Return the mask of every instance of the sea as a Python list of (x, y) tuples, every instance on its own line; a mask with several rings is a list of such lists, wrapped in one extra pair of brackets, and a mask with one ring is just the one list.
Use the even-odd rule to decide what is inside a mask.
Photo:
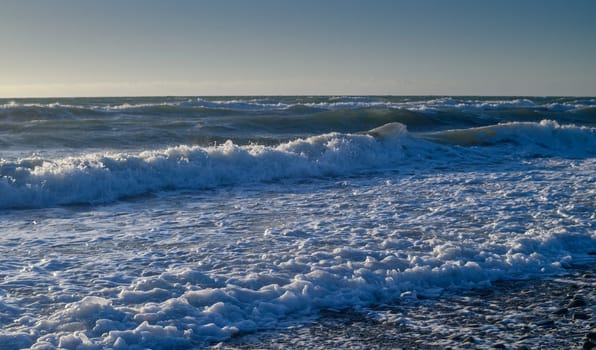
[(363, 309), (416, 297), (431, 303), (445, 293), (456, 295), (506, 281), (550, 278), (596, 264), (596, 97), (376, 96), (172, 97), (0, 99), (0, 349), (193, 349), (222, 344), (242, 336), (315, 322), (322, 312)]

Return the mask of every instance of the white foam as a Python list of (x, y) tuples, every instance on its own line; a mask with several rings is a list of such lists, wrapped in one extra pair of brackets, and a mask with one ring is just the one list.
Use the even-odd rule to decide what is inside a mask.
[[(8, 247), (15, 238), (21, 243), (3, 252), (0, 270), (11, 277), (0, 280), (2, 314), (6, 319), (0, 340), (10, 348), (38, 347), (141, 349), (146, 348), (198, 348), (239, 335), (315, 317), (321, 309), (361, 308), (402, 298), (433, 297), (450, 288), (489, 286), (494, 279), (533, 277), (562, 272), (564, 267), (577, 262), (596, 249), (596, 235), (593, 229), (593, 178), (594, 160), (538, 159), (531, 164), (511, 164), (490, 172), (482, 165), (455, 166), (440, 172), (424, 166), (409, 173), (395, 172), (317, 182), (243, 186), (206, 193), (177, 193), (140, 202), (124, 203), (72, 212), (69, 208), (43, 211), (34, 226), (23, 221), (36, 211), (17, 212), (1, 242)], [(313, 150), (305, 144), (320, 144), (303, 140), (283, 145), (286, 152), (304, 152), (306, 158), (321, 159), (319, 147)], [(215, 147), (210, 150), (222, 156), (235, 150)], [(357, 139), (374, 145), (372, 138), (360, 134)], [(318, 141), (330, 142), (334, 137), (320, 137)], [(242, 149), (239, 161), (248, 150)]]
[[(305, 178), (356, 174), (361, 171), (378, 171), (399, 166), (405, 168), (425, 166), (431, 167), (468, 157), (480, 157), (480, 153), (493, 152), (493, 156), (512, 152), (511, 148), (488, 150), (468, 150), (454, 149), (411, 137), (403, 124), (391, 123), (362, 135), (333, 133), (298, 139), (275, 146), (250, 145), (239, 146), (230, 141), (220, 145), (205, 147), (184, 145), (158, 150), (135, 153), (97, 153), (55, 159), (27, 158), (15, 161), (0, 160), (0, 208), (35, 207), (79, 203), (106, 203), (120, 198), (168, 189), (202, 189), (228, 185), (293, 178)], [(560, 125), (551, 120), (538, 123), (515, 122), (486, 127), (421, 134), (425, 138), (451, 144), (474, 145), (508, 143), (514, 147), (513, 153), (548, 156), (587, 157), (593, 155), (596, 148), (596, 129), (569, 125)], [(425, 159), (425, 163), (419, 163), (418, 159)]]
[(164, 101), (148, 102), (128, 102), (120, 104), (98, 104), (94, 105), (89, 103), (75, 104), (59, 102), (36, 103), (32, 102), (10, 101), (0, 105), (0, 109), (35, 108), (81, 108), (101, 111), (105, 112), (141, 109), (166, 106), (178, 107), (219, 109), (243, 111), (281, 111), (299, 106), (303, 106), (326, 110), (341, 110), (377, 108), (382, 109), (403, 109), (422, 112), (435, 112), (441, 110), (457, 110), (467, 112), (474, 111), (503, 110), (519, 108), (534, 109), (543, 109), (556, 112), (562, 112), (577, 111), (596, 106), (596, 99), (578, 99), (561, 102), (553, 102), (548, 100), (542, 104), (534, 101), (530, 98), (498, 99), (482, 99), (445, 97), (428, 99), (423, 98), (399, 101), (391, 98), (373, 97), (345, 96), (343, 97), (332, 97), (327, 101), (309, 102), (309, 98), (283, 99), (270, 98), (226, 99), (216, 99), (194, 98), (182, 101), (164, 98)]
[(349, 174), (360, 169), (383, 167), (401, 158), (400, 150), (395, 148), (401, 139), (393, 138), (380, 142), (367, 135), (349, 135), (333, 133), (293, 141), (274, 147), (255, 145), (239, 146), (229, 141), (221, 145), (208, 147), (190, 146), (180, 146), (135, 154), (123, 153), (97, 153), (51, 160), (38, 158), (24, 159), (14, 162), (0, 161), (0, 191), (4, 194), (0, 200), (0, 207), (37, 207), (57, 204), (110, 202), (123, 196), (131, 196), (164, 189), (199, 189), (240, 183), (288, 178)]

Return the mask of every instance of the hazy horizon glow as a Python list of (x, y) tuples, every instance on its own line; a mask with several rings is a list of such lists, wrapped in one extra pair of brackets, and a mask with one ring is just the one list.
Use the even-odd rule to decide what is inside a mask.
[(58, 0), (51, 2), (6, 0), (0, 10), (0, 37), (3, 53), (0, 57), (0, 98), (32, 97), (183, 95), (559, 95), (596, 96), (596, 46), (592, 44), (596, 34), (596, 2), (587, 0), (566, 1), (544, 0), (484, 2), (467, 0), (444, 1), (436, 0), (407, 1), (389, 0), (366, 1), (308, 0), (297, 2), (270, 0), (174, 1), (133, 0), (124, 2), (114, 0), (96, 1)]

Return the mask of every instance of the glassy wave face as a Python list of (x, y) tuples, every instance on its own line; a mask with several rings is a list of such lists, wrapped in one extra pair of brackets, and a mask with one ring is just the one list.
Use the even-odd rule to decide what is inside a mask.
[(563, 273), (566, 268), (593, 265), (596, 251), (596, 98), (428, 97), (150, 97), (0, 100), (0, 342), (6, 349), (33, 348), (197, 348), (249, 332), (288, 326), (315, 317), (323, 309), (362, 308), (412, 295), (433, 296), (463, 288), (487, 286), (496, 279), (550, 276)]

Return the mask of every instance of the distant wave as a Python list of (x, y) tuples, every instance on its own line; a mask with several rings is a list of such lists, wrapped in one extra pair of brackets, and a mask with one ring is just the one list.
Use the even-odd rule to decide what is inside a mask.
[(572, 124), (590, 127), (596, 126), (596, 99), (579, 98), (403, 97), (313, 96), (295, 97), (216, 97), (210, 98), (178, 97), (98, 98), (0, 100), (0, 145), (6, 150), (23, 150), (27, 151), (72, 149), (76, 151), (93, 149), (136, 150), (162, 148), (181, 144), (206, 146), (231, 139), (237, 146), (252, 143), (264, 145), (280, 144), (290, 140), (333, 132), (354, 133), (394, 122), (403, 123), (412, 132), (431, 132), (482, 127), (511, 122), (538, 122), (551, 119), (562, 125)]
[(122, 111), (148, 110), (152, 108), (177, 107), (189, 109), (194, 108), (202, 108), (210, 110), (224, 110), (248, 112), (253, 111), (281, 111), (305, 108), (312, 110), (324, 110), (375, 109), (402, 109), (423, 112), (433, 112), (449, 110), (469, 111), (485, 111), (509, 109), (521, 109), (525, 108), (556, 112), (567, 111), (574, 111), (596, 107), (596, 99), (592, 98), (566, 99), (561, 98), (557, 99), (547, 98), (537, 101), (527, 98), (497, 99), (475, 98), (456, 98), (448, 97), (432, 98), (348, 97), (334, 97), (308, 98), (304, 97), (286, 98), (196, 98), (180, 99), (156, 98), (150, 99), (146, 98), (121, 100), (115, 99), (73, 99), (66, 101), (30, 101), (10, 100), (0, 104), (0, 111), (20, 109), (84, 109), (101, 112)]
[[(21, 208), (83, 203), (103, 203), (113, 201), (123, 197), (170, 189), (200, 189), (235, 184), (283, 179), (349, 175), (364, 171), (374, 171), (412, 164), (431, 167), (440, 163), (451, 162), (453, 156), (452, 145), (461, 146), (512, 144), (518, 152), (549, 156), (556, 155), (575, 157), (596, 156), (596, 129), (559, 124), (551, 120), (538, 123), (510, 123), (477, 128), (418, 134), (410, 134), (402, 123), (390, 123), (362, 134), (329, 133), (298, 139), (272, 146), (258, 145), (241, 146), (228, 141), (223, 144), (206, 147), (185, 145), (135, 153), (95, 153), (57, 159), (29, 158), (12, 161), (0, 161), (0, 208)], [(504, 153), (499, 150), (483, 152), (488, 162)]]

